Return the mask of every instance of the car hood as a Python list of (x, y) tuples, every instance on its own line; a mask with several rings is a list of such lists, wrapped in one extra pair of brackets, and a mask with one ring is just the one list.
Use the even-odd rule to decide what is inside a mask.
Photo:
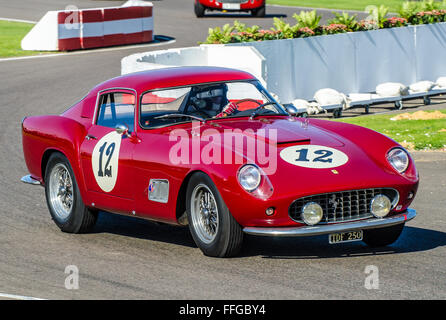
[[(392, 187), (399, 184), (412, 183), (393, 170), (387, 162), (386, 155), (388, 149), (398, 144), (379, 133), (367, 131), (368, 136), (361, 141), (360, 137), (366, 129), (357, 127), (356, 131), (343, 132), (344, 124), (331, 121), (319, 122), (300, 118), (288, 117), (260, 117), (252, 120), (246, 119), (227, 119), (216, 123), (215, 128), (220, 134), (228, 130), (258, 141), (262, 140), (269, 144), (277, 144), (274, 160), (266, 161), (259, 165), (265, 172), (272, 183), (275, 193), (285, 197), (296, 194), (306, 195), (345, 190), (385, 187)], [(319, 166), (315, 161), (311, 163), (317, 156), (326, 161), (333, 161), (327, 166)], [(299, 148), (308, 149), (308, 155), (297, 153)], [(294, 162), (300, 155), (305, 161), (305, 156), (308, 156), (308, 161)], [(292, 156), (291, 160), (285, 156), (286, 152)], [(327, 151), (332, 152), (332, 157), (327, 157)], [(276, 138), (270, 133), (275, 132)], [(258, 158), (254, 163), (259, 164)], [(202, 131), (205, 136), (206, 131)]]
[(270, 117), (268, 118), (257, 118), (252, 120), (248, 119), (234, 119), (221, 121), (217, 123), (215, 128), (222, 133), (230, 131), (236, 134), (241, 134), (248, 137), (263, 140), (269, 143), (276, 143), (280, 146), (289, 145), (295, 143), (310, 143), (317, 144), (321, 143), (328, 146), (334, 147), (345, 145), (337, 136), (320, 128), (309, 125), (304, 119), (299, 119), (292, 117)]

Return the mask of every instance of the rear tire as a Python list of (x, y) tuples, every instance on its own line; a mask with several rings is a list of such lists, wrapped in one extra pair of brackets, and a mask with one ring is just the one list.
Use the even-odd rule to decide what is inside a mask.
[(213, 181), (205, 174), (200, 172), (193, 175), (189, 182), (186, 197), (186, 204), (189, 228), (192, 236), (196, 244), (202, 251), (205, 255), (215, 257), (229, 257), (237, 255), (242, 247), (243, 237), (243, 232), (241, 227), (233, 217), (229, 211)]
[(255, 9), (252, 10), (252, 15), (256, 17), (262, 18), (265, 17), (266, 13), (266, 9), (264, 5), (263, 7), (262, 7)]
[(197, 0), (196, 1), (194, 5), (194, 10), (196, 17), (200, 18), (204, 16), (205, 11), (205, 7)]
[(364, 230), (363, 241), (368, 245), (372, 247), (380, 247), (389, 245), (395, 242), (399, 237), (403, 229), (405, 224), (403, 223), (401, 224), (385, 228)]
[(91, 231), (97, 220), (97, 212), (89, 209), (83, 203), (73, 170), (67, 158), (60, 153), (53, 153), (50, 157), (46, 167), (45, 176), (45, 194), (47, 203), (52, 219), (63, 232), (72, 233), (85, 233)]

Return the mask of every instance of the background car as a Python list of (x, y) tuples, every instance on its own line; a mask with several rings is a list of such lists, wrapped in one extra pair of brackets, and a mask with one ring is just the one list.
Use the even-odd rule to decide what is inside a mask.
[(258, 17), (264, 17), (266, 12), (265, 5), (265, 0), (201, 0), (195, 0), (194, 5), (194, 10), (197, 17), (203, 17), (206, 10), (211, 11), (217, 10), (215, 11), (244, 12), (251, 12), (252, 15)]

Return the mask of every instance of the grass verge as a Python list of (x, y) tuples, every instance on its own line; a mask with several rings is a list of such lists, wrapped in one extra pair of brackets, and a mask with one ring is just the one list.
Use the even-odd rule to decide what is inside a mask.
[(365, 8), (369, 5), (377, 5), (375, 6), (384, 5), (389, 7), (390, 12), (397, 12), (400, 6), (405, 0), (389, 0), (385, 1), (381, 0), (336, 0), (337, 1), (329, 0), (267, 0), (267, 4), (272, 4), (290, 6), (308, 7), (315, 8), (325, 8), (332, 9), (349, 10), (353, 10), (365, 12)]
[(6, 21), (0, 20), (0, 58), (16, 57), (23, 56), (34, 55), (39, 54), (39, 52), (31, 51), (25, 51), (21, 49), (21, 41), (26, 34), (31, 30), (34, 24), (19, 22)]
[[(401, 144), (409, 150), (446, 150), (446, 118), (425, 120), (401, 120), (393, 121), (389, 119), (396, 117), (395, 113), (390, 115), (382, 115), (362, 116), (354, 118), (338, 119), (334, 121), (344, 122), (358, 125), (372, 129), (389, 137)], [(438, 110), (446, 116), (446, 109)], [(432, 113), (434, 111), (428, 111), (428, 113)]]

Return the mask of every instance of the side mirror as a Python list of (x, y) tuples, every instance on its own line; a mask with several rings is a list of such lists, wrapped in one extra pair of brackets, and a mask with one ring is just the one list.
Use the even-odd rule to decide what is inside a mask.
[(127, 126), (122, 124), (117, 124), (115, 127), (115, 131), (120, 135), (130, 137), (129, 130)]
[(296, 116), (298, 115), (298, 111), (296, 107), (294, 105), (290, 104), (289, 104), (285, 106), (287, 112), (292, 116)]

